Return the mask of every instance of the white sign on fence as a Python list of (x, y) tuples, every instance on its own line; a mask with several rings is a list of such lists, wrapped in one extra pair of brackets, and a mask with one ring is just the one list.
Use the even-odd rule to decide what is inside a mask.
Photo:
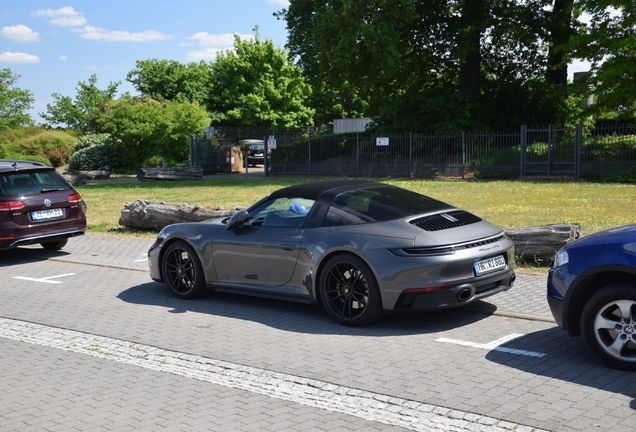
[(377, 137), (376, 140), (376, 145), (379, 146), (389, 146), (389, 138), (387, 137)]
[(271, 135), (273, 136), (269, 136), (267, 143), (267, 146), (268, 150), (276, 149), (276, 141), (275, 136)]

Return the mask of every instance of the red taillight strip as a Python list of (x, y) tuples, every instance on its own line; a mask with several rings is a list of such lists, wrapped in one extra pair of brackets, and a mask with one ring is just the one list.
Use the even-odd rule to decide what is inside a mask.
[(14, 236), (9, 236), (7, 237), (0, 237), (0, 241), (5, 241), (12, 240), (16, 237)]
[(67, 200), (68, 202), (72, 203), (76, 202), (80, 202), (82, 199), (79, 193), (75, 193), (75, 194), (69, 196)]
[(440, 287), (435, 287), (415, 288), (407, 289), (402, 292), (404, 293), (424, 293), (440, 291), (446, 290), (452, 287), (450, 286), (438, 286)]
[(19, 201), (0, 201), (0, 211), (12, 211), (21, 210), (25, 208), (25, 206), (23, 202)]

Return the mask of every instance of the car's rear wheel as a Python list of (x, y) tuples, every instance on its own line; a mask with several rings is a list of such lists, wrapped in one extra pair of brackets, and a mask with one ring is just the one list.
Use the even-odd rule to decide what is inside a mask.
[(163, 255), (162, 264), (163, 280), (170, 288), (172, 292), (176, 297), (184, 299), (191, 299), (201, 296), (205, 291), (206, 284), (204, 279), (204, 275), (201, 263), (196, 253), (191, 246), (184, 242), (180, 241), (169, 245)]
[(329, 259), (320, 276), (320, 294), (322, 303), (328, 314), (338, 323), (349, 326), (359, 326), (370, 323), (380, 318), (383, 312), (380, 292), (375, 278), (371, 270), (365, 262), (356, 256), (345, 254), (339, 254)]
[(51, 242), (47, 242), (41, 243), (41, 246), (46, 250), (59, 250), (63, 248), (67, 243), (69, 239), (62, 239), (62, 240)]
[(636, 371), (636, 283), (618, 282), (607, 286), (599, 291), (589, 299), (583, 310), (581, 321), (581, 329), (583, 340), (590, 349), (611, 367), (625, 370)]

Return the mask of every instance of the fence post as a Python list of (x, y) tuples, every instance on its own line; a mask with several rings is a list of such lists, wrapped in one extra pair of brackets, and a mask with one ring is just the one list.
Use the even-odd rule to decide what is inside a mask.
[(548, 127), (548, 175), (551, 176), (552, 174), (553, 155), (554, 139), (554, 125), (550, 124)]
[(462, 131), (462, 179), (466, 178), (465, 177), (465, 163), (466, 159), (465, 146), (465, 133), (466, 132)]
[(523, 178), (525, 174), (526, 150), (527, 140), (527, 125), (521, 125), (520, 136), (520, 178)]
[(356, 177), (359, 177), (359, 133), (357, 133), (356, 136)]
[(191, 167), (195, 166), (194, 163), (193, 143), (193, 136), (190, 136), (190, 165)]
[(412, 133), (409, 133), (409, 175), (412, 180), (413, 177), (413, 146)]
[(308, 157), (309, 171), (309, 175), (312, 175), (312, 171), (311, 152), (311, 139), (310, 137), (311, 135), (308, 131)]
[(582, 124), (576, 124), (575, 143), (575, 177), (580, 179), (582, 172), (581, 173), (582, 156)]
[(266, 177), (270, 174), (268, 172), (269, 168), (268, 147), (267, 135), (263, 135), (264, 149), (264, 173)]

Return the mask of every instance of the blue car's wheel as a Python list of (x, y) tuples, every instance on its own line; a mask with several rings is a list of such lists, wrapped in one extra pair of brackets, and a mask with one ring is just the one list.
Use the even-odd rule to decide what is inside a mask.
[(204, 293), (206, 285), (202, 267), (199, 258), (190, 245), (184, 242), (180, 241), (169, 245), (167, 249), (163, 254), (162, 264), (163, 280), (170, 288), (172, 292), (176, 297), (184, 299), (189, 299), (197, 297)]
[(320, 294), (322, 303), (328, 314), (338, 323), (349, 326), (358, 326), (370, 323), (378, 319), (383, 312), (379, 288), (371, 270), (366, 263), (356, 256), (345, 254), (340, 254), (331, 258), (326, 264), (320, 276)]
[(583, 339), (590, 349), (609, 365), (619, 369), (636, 371), (636, 283), (619, 282), (607, 286), (591, 297), (584, 307), (581, 319), (581, 329)]

